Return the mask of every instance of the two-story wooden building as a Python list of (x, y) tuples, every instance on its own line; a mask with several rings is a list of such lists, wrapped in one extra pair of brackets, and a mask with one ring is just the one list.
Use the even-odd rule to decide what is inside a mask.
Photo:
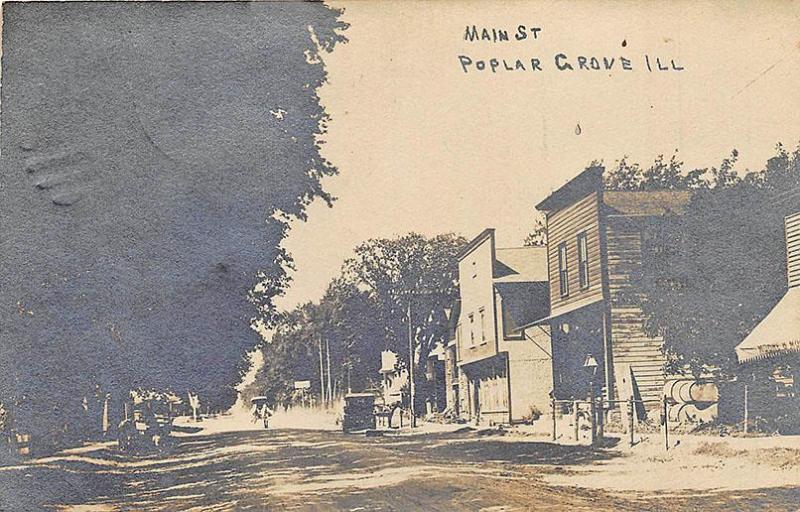
[[(548, 316), (549, 308), (547, 262), (547, 249), (543, 247), (496, 248), (494, 229), (486, 229), (459, 252), (459, 281), (460, 295), (454, 345), (455, 367), (450, 367), (450, 397), (459, 403), (458, 409), (463, 418), (500, 424), (521, 421), (529, 417), (534, 408), (545, 412), (549, 404), (549, 392), (552, 388), (552, 365), (549, 352), (550, 341), (546, 331), (537, 331), (535, 343), (520, 332), (519, 327)], [(538, 364), (543, 359), (547, 364)]]
[[(546, 215), (548, 242), (547, 257), (549, 273), (550, 315), (545, 321), (551, 329), (555, 394), (557, 398), (585, 398), (592, 379), (608, 398), (618, 397), (617, 388), (631, 390), (645, 399), (659, 399), (665, 380), (662, 338), (649, 336), (644, 329), (644, 314), (627, 293), (632, 287), (632, 278), (642, 269), (642, 245), (650, 229), (657, 229), (659, 222), (668, 222), (670, 216), (682, 213), (689, 200), (688, 191), (604, 191), (602, 167), (591, 167), (554, 192), (535, 207)], [(590, 376), (585, 365), (590, 356), (598, 363), (596, 374)]]

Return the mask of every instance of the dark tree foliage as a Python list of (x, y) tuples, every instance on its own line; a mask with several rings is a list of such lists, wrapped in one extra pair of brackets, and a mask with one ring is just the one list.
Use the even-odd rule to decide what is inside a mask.
[(536, 219), (533, 230), (527, 235), (523, 243), (524, 246), (529, 247), (545, 247), (547, 244), (547, 233), (546, 222), (545, 222), (542, 217)]
[[(630, 191), (645, 190), (681, 190), (701, 188), (710, 184), (705, 180), (709, 169), (697, 169), (687, 172), (683, 172), (683, 162), (677, 159), (677, 154), (673, 154), (668, 161), (663, 155), (659, 155), (651, 165), (645, 169), (635, 162), (629, 162), (628, 157), (623, 157), (604, 177), (605, 185), (608, 190), (626, 190)], [(735, 149), (730, 159), (725, 159), (721, 167), (725, 167), (727, 171), (731, 171), (738, 155)], [(715, 176), (717, 171), (712, 169), (711, 174)]]
[(0, 401), (9, 405), (20, 429), (40, 433), (75, 430), (83, 397), (111, 393), (115, 403), (139, 387), (199, 393), (204, 408), (224, 408), (235, 400), (234, 388), (246, 367), (245, 353), (259, 341), (249, 325), (256, 316), (272, 321), (272, 299), (285, 289), (290, 258), (280, 247), (289, 218), (304, 218), (304, 209), (315, 196), (330, 201), (319, 181), (336, 170), (320, 156), (318, 140), (327, 119), (315, 92), (327, 76), (319, 55), (342, 40), (338, 11), (313, 3), (106, 3), (73, 5), (60, 3), (14, 4), (4, 6), (2, 116), (2, 270), (0, 274)]
[(663, 335), (671, 371), (700, 373), (706, 371), (734, 372), (735, 366), (735, 347), (769, 311), (784, 294), (787, 286), (783, 220), (785, 216), (800, 209), (796, 194), (790, 197), (787, 192), (800, 188), (800, 147), (791, 153), (778, 144), (776, 156), (769, 159), (763, 170), (739, 175), (734, 168), (738, 154), (735, 150), (718, 167), (683, 173), (674, 158), (667, 164), (661, 157), (647, 172), (623, 159), (607, 178), (607, 187), (621, 190), (694, 189), (692, 201), (683, 215), (654, 220), (645, 243), (643, 272), (635, 279), (630, 295), (641, 304), (647, 316), (647, 330), (653, 335)]

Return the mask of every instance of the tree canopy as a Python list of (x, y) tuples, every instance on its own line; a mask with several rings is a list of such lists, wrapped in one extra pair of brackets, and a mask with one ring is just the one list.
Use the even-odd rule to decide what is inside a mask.
[(762, 170), (740, 173), (734, 168), (739, 154), (735, 150), (716, 167), (684, 172), (682, 163), (673, 156), (668, 162), (661, 156), (647, 170), (622, 159), (606, 177), (606, 187), (617, 190), (688, 189), (693, 191), (692, 199), (685, 214), (658, 221), (644, 245), (644, 263), (642, 272), (635, 279), (631, 294), (642, 306), (647, 316), (647, 329), (652, 335), (663, 335), (671, 372), (735, 371), (735, 347), (769, 311), (786, 291), (786, 254), (783, 225), (785, 215), (800, 210), (798, 195), (788, 196), (787, 192), (800, 189), (800, 146), (790, 153), (780, 143)]
[(273, 394), (277, 402), (291, 398), (293, 380), (311, 380), (314, 393), (320, 393), (327, 380), (327, 358), (330, 353), (332, 391), (365, 390), (378, 383), (382, 350), (390, 349), (397, 353), (403, 366), (408, 366), (408, 309), (411, 305), (415, 367), (425, 360), (436, 343), (447, 341), (447, 310), (457, 298), (457, 253), (467, 240), (449, 233), (428, 238), (414, 232), (397, 238), (372, 239), (359, 244), (354, 251), (354, 256), (345, 262), (340, 276), (333, 280), (319, 302), (306, 304), (281, 316), (271, 340), (263, 345), (264, 365), (257, 376), (252, 393)]
[(2, 270), (0, 274), (0, 401), (12, 407), (21, 428), (49, 432), (71, 421), (80, 399), (99, 388), (120, 400), (132, 389), (150, 388), (199, 393), (203, 405), (223, 409), (235, 399), (234, 387), (246, 366), (245, 353), (259, 342), (250, 325), (256, 315), (271, 322), (275, 311), (271, 300), (287, 286), (290, 257), (280, 246), (290, 218), (305, 218), (305, 208), (315, 196), (330, 201), (319, 180), (336, 169), (320, 155), (320, 139), (327, 119), (316, 92), (327, 76), (320, 55), (342, 40), (339, 12), (322, 4), (243, 3), (186, 5), (149, 3), (89, 4), (80, 7), (57, 4), (11, 4), (4, 7), (2, 175)]

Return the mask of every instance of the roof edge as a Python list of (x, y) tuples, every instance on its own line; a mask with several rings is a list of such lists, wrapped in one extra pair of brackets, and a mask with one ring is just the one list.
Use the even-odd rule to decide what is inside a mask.
[(488, 238), (494, 238), (495, 228), (486, 228), (478, 235), (465, 245), (456, 255), (456, 259), (460, 261), (486, 240)]
[(595, 191), (602, 190), (603, 186), (602, 178), (605, 168), (601, 165), (594, 165), (587, 168), (536, 205), (536, 209), (540, 211), (547, 212), (558, 210), (562, 208), (573, 201), (573, 196), (580, 196), (581, 198)]

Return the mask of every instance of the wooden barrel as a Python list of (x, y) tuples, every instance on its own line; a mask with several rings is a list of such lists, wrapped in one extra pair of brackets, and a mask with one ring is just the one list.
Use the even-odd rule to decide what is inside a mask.
[(718, 407), (716, 403), (705, 407), (694, 404), (682, 404), (679, 408), (677, 415), (677, 421), (681, 423), (707, 423), (716, 419), (718, 412)]
[(699, 382), (694, 380), (682, 379), (678, 379), (667, 382), (664, 387), (664, 395), (671, 401), (677, 403), (690, 403), (701, 402), (712, 403), (719, 401), (719, 393), (716, 384), (708, 382)]
[(677, 389), (681, 383), (685, 381), (684, 379), (673, 379), (665, 382), (663, 390), (665, 397), (672, 402), (678, 402), (677, 396)]
[(695, 385), (694, 381), (684, 380), (686, 381), (679, 381), (675, 387), (673, 388), (675, 400), (679, 402), (684, 403), (692, 402), (691, 395), (691, 388)]
[(688, 404), (678, 403), (669, 407), (668, 412), (669, 421), (673, 423), (681, 422), (681, 418), (686, 415), (681, 411), (688, 406), (686, 405)]
[(714, 402), (718, 401), (719, 397), (718, 391), (716, 385), (712, 383), (703, 383), (695, 381), (686, 381), (683, 385), (678, 388), (678, 395), (679, 401), (687, 403), (696, 402)]

